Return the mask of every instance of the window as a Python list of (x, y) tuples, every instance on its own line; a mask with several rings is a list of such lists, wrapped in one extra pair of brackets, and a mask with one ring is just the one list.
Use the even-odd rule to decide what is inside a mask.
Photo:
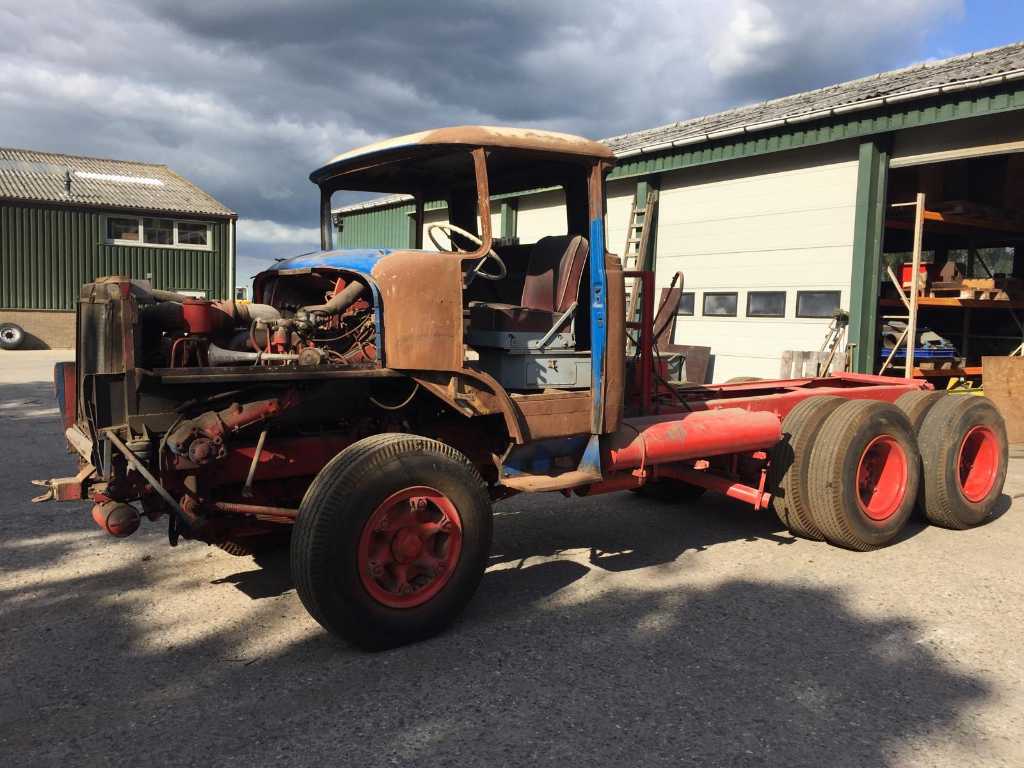
[(738, 295), (736, 292), (717, 292), (709, 293), (705, 292), (703, 296), (703, 316), (726, 317), (735, 317), (737, 313)]
[(128, 245), (142, 245), (158, 247), (208, 250), (212, 249), (212, 224), (204, 222), (182, 221), (167, 218), (111, 216), (106, 219), (107, 242), (111, 244)]
[(144, 218), (143, 221), (143, 228), (144, 242), (148, 244), (161, 245), (174, 245), (174, 223), (172, 220), (164, 219)]
[(695, 292), (683, 292), (681, 295), (679, 305), (678, 304), (677, 316), (693, 316), (695, 312)]
[(797, 291), (797, 301), (796, 316), (802, 318), (831, 318), (834, 311), (840, 307), (840, 291)]
[(209, 225), (204, 223), (186, 222), (177, 222), (177, 244), (182, 245), (201, 246), (205, 247), (209, 246)]
[(107, 219), (107, 240), (118, 241), (138, 242), (140, 231), (139, 220), (135, 218), (117, 218), (111, 217)]
[(748, 291), (747, 296), (747, 317), (759, 317), (780, 318), (785, 317), (786, 299), (786, 291)]

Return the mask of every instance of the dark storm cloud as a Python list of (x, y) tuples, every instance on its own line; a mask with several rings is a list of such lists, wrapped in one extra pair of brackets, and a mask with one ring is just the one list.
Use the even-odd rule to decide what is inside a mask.
[(0, 5), (0, 108), (5, 116), (0, 144), (164, 162), (189, 177), (241, 214), (239, 251), (242, 258), (283, 254), (315, 244), (316, 195), (307, 174), (335, 153), (383, 137), (439, 125), (466, 123), (527, 124), (603, 137), (859, 76), (920, 59), (924, 32), (959, 9), (959, 0), (863, 0), (820, 7), (797, 0), (693, 2), (610, 0), (579, 2), (292, 2), (209, 0), (203, 3), (88, 1), (71, 4)]

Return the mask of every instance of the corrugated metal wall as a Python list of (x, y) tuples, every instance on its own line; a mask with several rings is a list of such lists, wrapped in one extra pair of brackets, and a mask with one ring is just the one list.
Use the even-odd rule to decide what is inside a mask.
[(410, 216), (414, 211), (414, 206), (410, 204), (375, 210), (354, 212), (344, 217), (342, 231), (336, 234), (336, 245), (340, 248), (358, 248), (373, 247), (406, 248), (411, 246), (411, 221)]
[(69, 310), (74, 308), (81, 285), (101, 276), (121, 275), (150, 280), (154, 288), (205, 291), (210, 298), (228, 298), (228, 229), (226, 221), (207, 218), (202, 220), (213, 222), (213, 251), (108, 245), (105, 240), (104, 224), (105, 212), (35, 206), (4, 202), (0, 204), (0, 308)]

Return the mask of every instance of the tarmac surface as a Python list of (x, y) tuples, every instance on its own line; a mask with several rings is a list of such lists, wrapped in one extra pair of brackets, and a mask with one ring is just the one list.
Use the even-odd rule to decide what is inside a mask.
[(556, 494), (517, 498), (497, 504), (492, 562), (473, 603), (455, 626), (434, 640), (379, 654), (363, 653), (328, 636), (304, 611), (290, 583), (286, 551), (255, 561), (192, 542), (170, 549), (163, 525), (147, 523), (132, 537), (117, 541), (96, 529), (86, 504), (31, 504), (31, 479), (72, 474), (52, 398), (50, 367), (68, 352), (0, 352), (0, 497), (6, 502), (0, 515), (0, 753), (6, 766), (95, 765), (570, 766), (1024, 766), (1024, 556), (1024, 451), (1017, 449), (996, 519), (978, 529), (957, 533), (915, 523), (896, 546), (863, 555), (793, 538), (772, 517), (717, 496), (691, 507), (652, 502), (627, 493), (570, 501)]

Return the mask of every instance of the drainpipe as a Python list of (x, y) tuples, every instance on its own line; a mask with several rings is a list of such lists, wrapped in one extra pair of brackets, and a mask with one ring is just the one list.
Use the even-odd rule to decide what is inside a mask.
[(232, 301), (235, 299), (235, 282), (236, 278), (235, 257), (235, 226), (236, 222), (234, 218), (230, 218), (228, 224), (228, 292), (226, 299)]

